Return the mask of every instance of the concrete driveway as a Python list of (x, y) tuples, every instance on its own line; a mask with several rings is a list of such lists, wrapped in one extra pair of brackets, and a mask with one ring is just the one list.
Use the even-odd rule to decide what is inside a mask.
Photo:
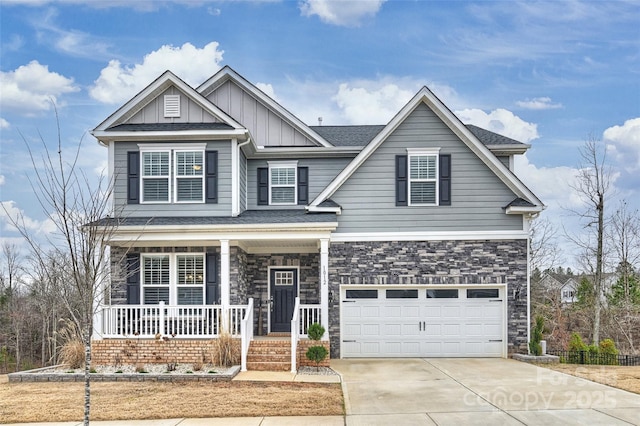
[(347, 425), (433, 425), (445, 426), (488, 425), (608, 425), (640, 425), (640, 395), (635, 394), (525, 363), (507, 359), (430, 359), (368, 359), (332, 360), (331, 367), (342, 375), (345, 397)]

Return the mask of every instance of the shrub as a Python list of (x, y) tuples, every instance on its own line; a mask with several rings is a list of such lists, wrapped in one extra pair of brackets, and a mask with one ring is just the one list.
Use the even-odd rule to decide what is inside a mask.
[(230, 367), (230, 366), (239, 364), (240, 356), (238, 348), (234, 341), (233, 337), (228, 333), (222, 333), (218, 338), (213, 340), (212, 345), (212, 351), (211, 360), (219, 366)]
[(615, 345), (615, 342), (611, 339), (605, 339), (600, 342), (599, 347), (600, 352), (601, 356), (601, 363), (607, 365), (618, 365), (618, 356), (619, 352)]
[(529, 347), (530, 353), (536, 356), (542, 356), (542, 350), (541, 341), (543, 336), (544, 328), (544, 318), (538, 315), (535, 319), (535, 324), (532, 330), (532, 337), (529, 343)]
[(316, 363), (316, 369), (319, 370), (319, 364), (325, 359), (328, 354), (326, 347), (322, 346), (312, 346), (308, 348), (306, 353), (306, 357), (311, 361)]
[(587, 346), (583, 341), (581, 337), (578, 333), (575, 332), (571, 334), (571, 335), (568, 348), (569, 351), (583, 351), (587, 350)]
[(311, 340), (318, 341), (321, 339), (325, 332), (325, 328), (321, 325), (318, 323), (313, 323), (308, 327), (307, 334), (309, 339)]
[(72, 340), (66, 342), (63, 346), (60, 352), (60, 358), (62, 363), (68, 365), (69, 368), (76, 369), (84, 367), (85, 357), (85, 347), (82, 341), (78, 340)]

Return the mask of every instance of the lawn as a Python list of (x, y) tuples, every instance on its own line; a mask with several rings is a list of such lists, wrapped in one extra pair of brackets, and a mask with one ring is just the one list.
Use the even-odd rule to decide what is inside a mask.
[[(93, 382), (91, 420), (191, 418), (222, 417), (344, 415), (342, 391), (340, 384), (329, 384), (286, 382), (214, 382), (210, 383), (194, 382), (168, 383), (146, 382)], [(26, 383), (9, 383), (6, 376), (0, 376), (0, 423), (40, 422), (51, 421), (80, 421), (83, 416), (83, 383), (64, 382)]]
[(560, 364), (544, 364), (539, 366), (541, 366), (572, 375), (621, 389), (640, 394), (640, 366), (614, 366), (592, 365)]

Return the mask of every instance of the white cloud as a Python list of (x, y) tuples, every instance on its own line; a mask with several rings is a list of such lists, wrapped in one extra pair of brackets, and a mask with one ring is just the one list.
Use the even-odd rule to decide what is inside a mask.
[(551, 98), (547, 97), (536, 97), (538, 98), (528, 99), (524, 101), (520, 101), (516, 102), (517, 105), (525, 109), (537, 110), (541, 110), (556, 109), (562, 108), (562, 104), (558, 103), (553, 103)]
[(4, 222), (3, 228), (7, 230), (15, 231), (16, 229), (13, 223), (17, 223), (25, 228), (27, 231), (32, 232), (36, 235), (46, 234), (50, 234), (56, 231), (56, 225), (50, 217), (47, 218), (41, 221), (34, 219), (26, 215), (23, 210), (18, 207), (14, 201), (2, 201), (0, 204), (0, 222)]
[(608, 152), (613, 154), (614, 158), (627, 169), (630, 171), (634, 171), (640, 168), (640, 118), (626, 120), (622, 126), (613, 126), (607, 129), (603, 133), (603, 137), (607, 144), (607, 148)]
[(67, 78), (57, 73), (49, 71), (48, 67), (34, 60), (28, 64), (21, 66), (14, 71), (0, 72), (0, 103), (3, 108), (13, 109), (28, 113), (51, 110), (53, 101), (58, 107), (62, 104), (58, 98), (62, 95), (80, 90), (74, 83), (73, 78)]
[(325, 23), (341, 26), (352, 27), (359, 26), (364, 18), (374, 16), (380, 9), (385, 0), (370, 0), (366, 1), (358, 0), (307, 0), (300, 3), (300, 8), (302, 16), (309, 17), (316, 15)]
[(0, 129), (6, 129), (10, 127), (10, 123), (6, 120), (5, 119), (0, 117)]
[(454, 112), (465, 124), (472, 124), (524, 143), (528, 143), (533, 140), (539, 137), (536, 124), (527, 122), (515, 115), (510, 111), (500, 108), (487, 113), (479, 109), (466, 109)]
[(339, 85), (338, 93), (333, 98), (349, 123), (356, 124), (386, 124), (411, 98), (415, 93), (391, 83), (384, 84), (377, 88), (351, 87), (349, 83), (343, 83)]
[(256, 83), (256, 87), (259, 89), (271, 98), (276, 101), (279, 102), (275, 94), (275, 91), (272, 84), (262, 83)]
[(4, 185), (5, 181), (5, 177), (4, 175), (0, 175), (0, 186)]
[(145, 56), (142, 63), (131, 66), (122, 65), (119, 60), (111, 60), (106, 68), (102, 69), (100, 76), (95, 82), (89, 93), (95, 99), (105, 103), (116, 104), (126, 101), (153, 81), (164, 71), (169, 70), (193, 86), (197, 86), (221, 68), (220, 64), (224, 51), (218, 50), (219, 44), (216, 42), (211, 42), (201, 49), (194, 46), (190, 43), (186, 43), (179, 47), (165, 45)]

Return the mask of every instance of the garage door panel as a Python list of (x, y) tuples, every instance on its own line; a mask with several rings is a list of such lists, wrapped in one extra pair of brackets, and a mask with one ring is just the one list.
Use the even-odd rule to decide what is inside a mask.
[(505, 307), (503, 300), (478, 297), (466, 299), (466, 287), (458, 289), (459, 298), (434, 296), (427, 298), (427, 292), (424, 287), (417, 290), (418, 298), (412, 297), (398, 297), (399, 291), (385, 292), (386, 287), (377, 288), (379, 297), (375, 299), (360, 299), (343, 304), (342, 316), (343, 357), (409, 357), (413, 356), (436, 357), (503, 356), (504, 311)]

